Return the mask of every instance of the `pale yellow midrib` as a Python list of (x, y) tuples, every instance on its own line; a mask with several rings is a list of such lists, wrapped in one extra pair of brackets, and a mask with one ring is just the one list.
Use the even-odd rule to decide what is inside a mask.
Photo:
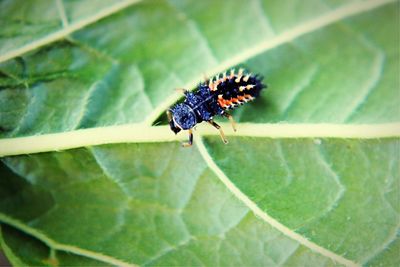
[[(6, 156), (44, 152), (53, 151), (107, 144), (120, 143), (147, 143), (181, 141), (188, 138), (186, 130), (175, 136), (168, 126), (148, 126), (142, 123), (139, 123), (77, 130), (59, 133), (37, 135), (33, 136), (0, 139), (0, 157)], [(333, 138), (372, 139), (377, 138), (400, 137), (400, 123), (374, 124), (292, 124), (285, 123), (271, 124), (238, 123), (237, 127), (237, 132), (233, 132), (230, 123), (222, 123), (221, 125), (225, 132), (227, 138), (242, 137), (275, 138)], [(194, 132), (195, 135), (216, 136), (220, 133), (214, 128), (206, 124), (200, 124)]]

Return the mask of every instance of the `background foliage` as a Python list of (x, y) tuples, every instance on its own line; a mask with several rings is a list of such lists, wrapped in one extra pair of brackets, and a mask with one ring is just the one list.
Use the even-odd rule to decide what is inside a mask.
[[(157, 142), (107, 145), (1, 158), (0, 198), (1, 247), (13, 265), (242, 265), (246, 266), (271, 265), (329, 265), (342, 264), (280, 231), (268, 222), (258, 217), (221, 179), (218, 169), (259, 208), (283, 225), (321, 247), (354, 263), (386, 266), (399, 264), (399, 137), (378, 139), (342, 138), (300, 138), (294, 139), (240, 136), (240, 123), (238, 137), (229, 137), (230, 145), (223, 145), (218, 136), (197, 139), (198, 147), (183, 150), (178, 142)], [(211, 75), (240, 64), (264, 76), (269, 87), (257, 101), (234, 112), (237, 121), (257, 124), (286, 122), (299, 125), (303, 123), (374, 124), (399, 122), (399, 3), (388, 1), (275, 1), (265, 0), (243, 1), (188, 1), (184, 0), (154, 1), (21, 1), (0, 1), (0, 138), (31, 136), (89, 128), (150, 121), (155, 124), (163, 119), (152, 120), (163, 113), (174, 93), (173, 88), (194, 85), (204, 73)], [(290, 40), (278, 41), (293, 33), (303, 33)], [(320, 23), (331, 16), (331, 23)]]

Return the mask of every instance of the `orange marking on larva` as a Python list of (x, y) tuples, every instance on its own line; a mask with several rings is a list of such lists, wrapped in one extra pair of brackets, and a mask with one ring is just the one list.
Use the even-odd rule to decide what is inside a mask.
[(238, 101), (237, 100), (236, 98), (226, 99), (223, 98), (222, 95), (219, 95), (218, 98), (218, 103), (222, 108), (226, 108), (233, 107), (234, 105), (233, 100), (234, 100)]
[(238, 98), (232, 98), (228, 100), (221, 98), (223, 99), (218, 99), (221, 100), (222, 105), (220, 105), (221, 107), (226, 108), (235, 107), (236, 105), (241, 103)]
[(238, 95), (237, 97), (239, 101), (244, 101), (245, 99), (245, 97), (243, 96)]
[(212, 78), (209, 82), (208, 86), (211, 91), (213, 91), (213, 85)]
[(226, 106), (224, 102), (224, 100), (220, 100), (219, 98), (218, 102), (219, 106), (223, 108), (227, 107)]
[(231, 102), (238, 103), (239, 102), (238, 98), (231, 98)]
[(221, 94), (219, 95), (218, 96), (218, 102), (219, 106), (222, 106), (220, 107), (225, 108), (225, 98), (224, 100)]
[(226, 103), (224, 104), (229, 106), (233, 104), (231, 100), (227, 100), (224, 102)]
[(247, 102), (256, 99), (254, 97), (249, 94), (245, 94), (244, 97), (247, 99), (245, 101)]
[(250, 99), (253, 97), (249, 94), (245, 94), (244, 97), (246, 99)]

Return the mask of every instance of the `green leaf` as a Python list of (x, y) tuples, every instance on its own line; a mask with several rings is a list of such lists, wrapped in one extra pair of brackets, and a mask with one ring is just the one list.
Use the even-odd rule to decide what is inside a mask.
[[(269, 266), (374, 265), (399, 266), (400, 178), (399, 36), (397, 30), (399, 15), (398, 2), (383, 0), (353, 1), (199, 1), (170, 0), (80, 1), (28, 1), (0, 2), (0, 157), (0, 214), (2, 250), (13, 265), (89, 266), (96, 265), (214, 265)], [(264, 76), (268, 87), (259, 99), (233, 112), (238, 130), (235, 134), (228, 123), (221, 123), (230, 143), (224, 146), (215, 129), (198, 127), (193, 148), (181, 148), (179, 141), (188, 138), (185, 134), (174, 135), (165, 124), (164, 111), (182, 97), (173, 88), (195, 89), (204, 74), (211, 76), (240, 65)]]
[[(2, 226), (2, 234), (0, 235), (1, 243), (5, 253), (10, 261), (15, 266), (40, 266), (44, 265), (49, 266), (55, 266), (59, 265), (68, 266), (109, 266), (105, 263), (100, 261), (96, 261), (86, 257), (80, 257), (80, 256), (59, 251), (49, 250), (49, 248), (42, 243), (28, 235), (25, 235), (21, 232), (7, 226)], [(13, 251), (17, 252), (18, 255), (14, 254)]]

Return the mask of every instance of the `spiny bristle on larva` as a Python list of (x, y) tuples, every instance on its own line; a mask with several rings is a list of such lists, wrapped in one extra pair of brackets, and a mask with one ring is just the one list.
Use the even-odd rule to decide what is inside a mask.
[(240, 86), (239, 89), (240, 92), (243, 92), (245, 90), (249, 90), (255, 87), (255, 85), (251, 84), (244, 86)]
[(259, 96), (262, 89), (266, 87), (261, 76), (252, 74), (244, 71), (244, 69), (239, 69), (236, 74), (233, 68), (229, 73), (223, 72), (210, 79), (205, 77), (204, 82), (200, 83), (196, 91), (192, 92), (182, 90), (185, 95), (185, 99), (183, 103), (179, 103), (167, 110), (167, 114), (170, 127), (175, 134), (182, 130), (189, 130), (189, 141), (183, 144), (185, 146), (191, 146), (193, 142), (193, 129), (195, 125), (201, 122), (206, 121), (210, 123), (216, 128), (220, 130), (220, 134), (224, 142), (227, 143), (221, 127), (212, 118), (217, 115), (228, 117), (232, 124), (234, 130), (236, 131), (235, 123), (232, 117), (227, 111), (236, 108), (241, 105), (254, 99)]
[(235, 76), (235, 72), (234, 69), (231, 69), (230, 72), (230, 78), (233, 78)]
[(213, 90), (214, 92), (213, 84), (212, 80), (210, 80), (208, 86), (212, 92)]
[(244, 69), (242, 68), (240, 68), (236, 77), (237, 77), (235, 80), (236, 83), (240, 83), (241, 79), (243, 75)]
[(254, 99), (258, 96), (260, 92), (266, 86), (261, 82), (262, 78), (258, 75), (254, 75), (245, 71), (244, 69), (240, 69), (236, 71), (232, 69), (228, 72), (223, 72), (210, 79), (208, 85), (209, 90), (213, 92), (218, 96), (216, 100), (219, 106), (223, 109), (232, 109), (240, 105), (250, 101)]

